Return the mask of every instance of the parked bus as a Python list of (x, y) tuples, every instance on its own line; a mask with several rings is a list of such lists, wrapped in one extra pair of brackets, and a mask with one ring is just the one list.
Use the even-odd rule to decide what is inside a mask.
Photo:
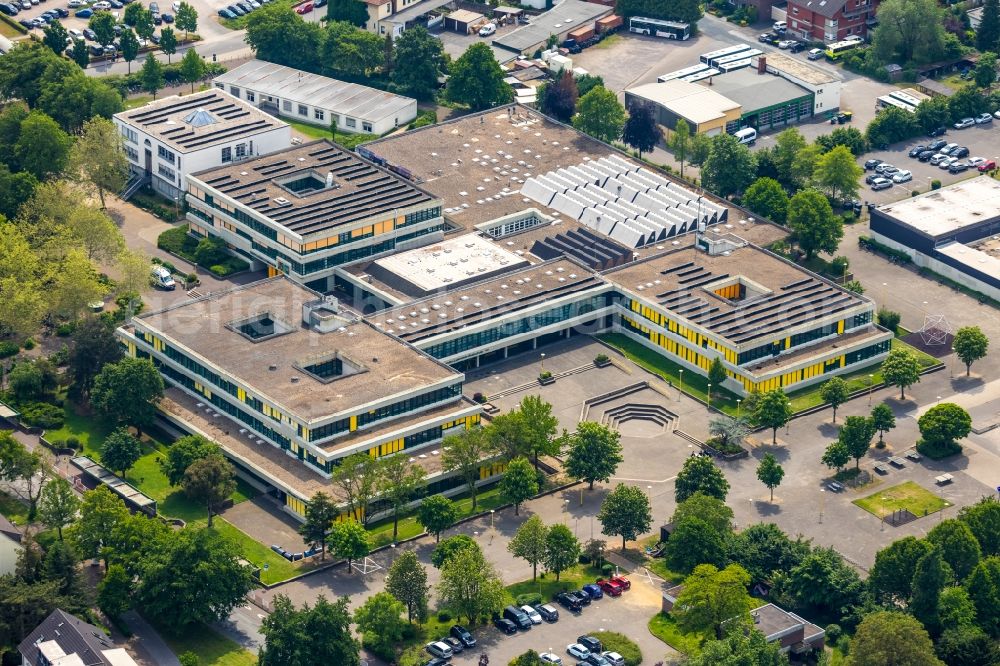
[(682, 78), (705, 70), (709, 68), (706, 64), (700, 63), (690, 67), (674, 71), (660, 76), (656, 79), (660, 84), (668, 81)]
[(690, 37), (690, 24), (665, 20), (640, 17), (630, 17), (629, 28), (630, 32), (671, 39), (686, 40)]
[(762, 55), (762, 51), (758, 49), (751, 49), (742, 52), (722, 57), (718, 57), (711, 59), (708, 63), (710, 67), (718, 68), (720, 65), (740, 60), (754, 57)]
[(705, 53), (700, 56), (701, 62), (713, 66), (711, 61), (749, 51), (754, 47), (744, 43), (732, 46)]
[(826, 56), (830, 60), (836, 60), (844, 53), (857, 48), (864, 43), (856, 40), (852, 40), (850, 41), (843, 41), (830, 44), (827, 46), (824, 52)]

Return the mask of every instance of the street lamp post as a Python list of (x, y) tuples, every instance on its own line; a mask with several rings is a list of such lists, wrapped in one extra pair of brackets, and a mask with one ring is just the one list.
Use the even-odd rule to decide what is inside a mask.
[(679, 394), (678, 399), (679, 401), (683, 392), (683, 374), (684, 370), (682, 367), (679, 371)]
[(737, 404), (737, 418), (739, 419), (741, 415), (741, 405), (742, 399), (738, 399), (736, 400)]
[(494, 520), (495, 510), (491, 509), (490, 512), (491, 521), (490, 528), (493, 529), (494, 527)]
[(711, 392), (712, 384), (709, 382), (707, 385), (707, 389), (706, 406), (710, 408), (711, 404)]
[(544, 374), (544, 360), (546, 355), (544, 352), (540, 354), (540, 374)]
[(868, 405), (870, 406), (872, 402), (872, 394), (874, 378), (874, 374), (868, 374), (869, 384), (869, 388)]

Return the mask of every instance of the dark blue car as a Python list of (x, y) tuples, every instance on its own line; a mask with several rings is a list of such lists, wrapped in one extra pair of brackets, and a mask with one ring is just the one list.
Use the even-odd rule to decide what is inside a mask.
[(585, 584), (582, 589), (591, 599), (599, 599), (603, 598), (604, 594), (600, 587), (596, 584)]

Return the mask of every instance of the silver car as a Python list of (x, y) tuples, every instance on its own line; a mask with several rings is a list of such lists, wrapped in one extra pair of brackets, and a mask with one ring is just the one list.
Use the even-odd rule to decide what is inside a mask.
[(967, 117), (969, 118), (964, 118), (954, 124), (954, 129), (962, 129), (970, 127), (976, 124), (975, 118)]

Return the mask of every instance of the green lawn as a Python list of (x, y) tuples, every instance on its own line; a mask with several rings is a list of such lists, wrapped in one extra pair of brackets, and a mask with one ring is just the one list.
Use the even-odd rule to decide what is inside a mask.
[[(323, 138), (330, 139), (333, 137), (328, 126), (319, 126), (292, 120), (283, 117), (283, 119), (296, 130), (309, 137), (319, 139)], [(372, 134), (358, 133), (351, 133), (338, 131), (335, 140), (338, 144), (346, 148), (352, 149), (361, 144), (375, 140), (381, 137)]]
[(706, 638), (702, 633), (685, 633), (680, 630), (673, 617), (668, 614), (661, 612), (652, 617), (648, 625), (649, 630), (653, 635), (680, 652), (686, 655), (697, 655), (700, 651), (701, 646)]
[[(372, 524), (368, 527), (373, 549), (392, 543), (392, 519), (385, 519)], [(476, 514), (496, 508), (506, 503), (499, 493), (499, 486), (495, 485), (478, 493)], [(400, 520), (397, 541), (417, 536), (423, 532), (423, 528), (416, 519), (416, 511), (405, 514)], [(460, 520), (473, 514), (471, 497), (464, 495), (454, 499), (459, 515)]]
[(27, 505), (15, 497), (5, 492), (0, 491), (0, 515), (2, 515), (16, 525), (22, 526), (27, 524), (28, 509)]
[(852, 503), (880, 518), (898, 509), (906, 509), (919, 517), (943, 509), (951, 504), (912, 481), (908, 481), (901, 484), (881, 490), (864, 498), (858, 499)]
[(170, 648), (178, 655), (188, 652), (192, 652), (198, 656), (200, 666), (257, 666), (257, 656), (206, 626), (202, 625), (195, 627), (191, 627), (180, 636), (175, 636), (165, 631), (160, 632)]
[(149, 103), (153, 99), (151, 95), (137, 95), (139, 96), (130, 97), (124, 101), (124, 108), (127, 110), (137, 108)]
[(64, 442), (70, 437), (76, 437), (83, 447), (83, 454), (97, 460), (100, 455), (100, 451), (104, 438), (114, 429), (105, 424), (102, 420), (94, 416), (84, 416), (77, 414), (67, 400), (64, 410), (64, 425), (60, 429), (46, 431), (45, 436), (51, 442), (59, 441)]
[(261, 580), (266, 584), (273, 584), (290, 578), (314, 567), (320, 562), (318, 558), (293, 563), (273, 551), (267, 546), (254, 539), (225, 520), (217, 516), (213, 520), (213, 529), (220, 534), (238, 543), (245, 559), (261, 569)]
[(513, 604), (517, 596), (524, 594), (539, 593), (545, 603), (551, 602), (558, 593), (569, 590), (579, 589), (584, 584), (593, 582), (601, 576), (600, 569), (585, 565), (577, 565), (561, 573), (558, 582), (554, 573), (543, 573), (540, 569), (537, 581), (527, 580), (509, 585), (506, 588), (508, 594), (507, 603)]
[(685, 576), (668, 569), (664, 557), (650, 558), (645, 564), (646, 568), (654, 574), (662, 578), (667, 581), (677, 584), (683, 582)]

